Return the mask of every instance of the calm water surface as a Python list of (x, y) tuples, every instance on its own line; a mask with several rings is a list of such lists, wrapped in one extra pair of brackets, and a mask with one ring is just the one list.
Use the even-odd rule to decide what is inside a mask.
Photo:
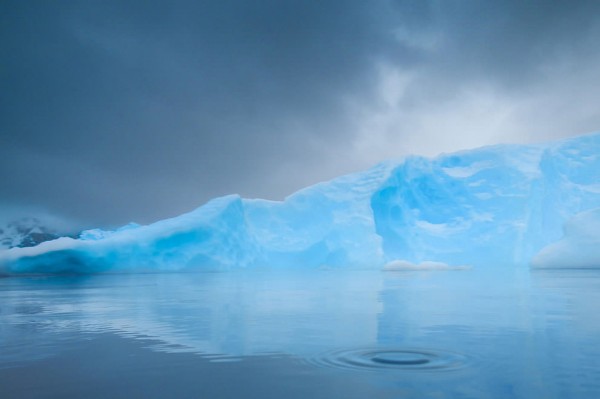
[(0, 398), (175, 398), (586, 398), (600, 398), (600, 271), (560, 271), (538, 272), (508, 268), (502, 271), (402, 272), (315, 271), (305, 272), (252, 272), (16, 278), (0, 279)]

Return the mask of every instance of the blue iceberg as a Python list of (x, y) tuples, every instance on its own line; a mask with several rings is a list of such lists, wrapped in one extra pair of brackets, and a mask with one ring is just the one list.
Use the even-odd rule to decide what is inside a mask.
[(532, 267), (539, 268), (576, 268), (581, 269), (596, 268), (600, 268), (600, 208), (596, 208), (591, 210), (583, 212), (575, 216), (566, 223), (564, 229), (564, 237), (559, 241), (549, 245), (542, 249), (533, 259), (531, 263)]
[[(115, 231), (91, 230), (82, 233), (79, 239), (61, 238), (29, 248), (14, 248), (0, 252), (0, 274), (40, 273), (148, 272), (158, 271), (227, 270), (245, 268), (358, 268), (417, 269), (421, 267), (441, 270), (467, 267), (499, 267), (528, 264), (541, 249), (546, 248), (534, 259), (534, 265), (548, 264), (548, 253), (564, 256), (570, 252), (546, 249), (563, 237), (563, 224), (579, 213), (600, 207), (600, 133), (537, 145), (500, 145), (438, 156), (432, 159), (410, 156), (396, 162), (384, 162), (366, 171), (344, 176), (300, 190), (282, 201), (243, 199), (236, 195), (217, 198), (189, 213), (145, 226), (130, 224)], [(576, 248), (581, 234), (569, 237), (568, 246)], [(600, 224), (583, 228), (600, 234)], [(571, 227), (587, 217), (580, 217), (571, 222)], [(588, 259), (587, 264), (599, 266), (597, 261)]]

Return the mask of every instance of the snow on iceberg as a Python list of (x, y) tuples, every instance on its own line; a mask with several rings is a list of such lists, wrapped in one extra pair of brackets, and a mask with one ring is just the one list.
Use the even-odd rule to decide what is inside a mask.
[(532, 260), (531, 266), (537, 268), (600, 268), (600, 208), (596, 208), (591, 210), (580, 213), (571, 219), (565, 224), (564, 231), (564, 237), (559, 241), (543, 248)]
[(397, 162), (385, 162), (366, 171), (345, 176), (301, 190), (282, 201), (250, 200), (234, 195), (216, 199), (189, 213), (145, 226), (129, 225), (115, 231), (94, 230), (86, 232), (78, 239), (63, 239), (47, 242), (32, 248), (15, 248), (0, 252), (0, 274), (39, 273), (141, 272), (160, 270), (222, 270), (263, 267), (274, 268), (381, 268), (400, 259), (411, 265), (432, 264), (487, 266), (525, 265), (540, 249), (560, 239), (564, 222), (577, 213), (600, 207), (600, 133), (539, 145), (501, 145), (443, 155), (432, 159), (412, 156)]
[(96, 240), (106, 238), (112, 235), (117, 232), (133, 229), (140, 227), (137, 223), (132, 222), (119, 228), (113, 231), (109, 230), (97, 229), (85, 230), (80, 233), (78, 238), (82, 240)]

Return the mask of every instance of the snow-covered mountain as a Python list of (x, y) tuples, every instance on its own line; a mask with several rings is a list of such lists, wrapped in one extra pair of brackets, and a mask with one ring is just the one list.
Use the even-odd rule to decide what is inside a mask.
[(59, 235), (53, 230), (43, 225), (39, 219), (33, 218), (22, 218), (8, 223), (4, 226), (0, 227), (0, 249), (7, 249), (15, 247), (30, 247), (35, 246), (43, 242), (53, 240), (59, 238)]
[(216, 199), (189, 213), (146, 226), (130, 225), (113, 232), (92, 231), (78, 239), (61, 238), (30, 248), (14, 248), (0, 254), (0, 272), (11, 273), (76, 272), (231, 269), (257, 267), (282, 268), (294, 267), (311, 268), (380, 268), (384, 266), (413, 265), (496, 267), (528, 264), (537, 252), (563, 237), (563, 223), (581, 212), (600, 208), (600, 133), (538, 145), (501, 145), (442, 155), (433, 159), (411, 156), (397, 162), (385, 162), (366, 171), (345, 176), (306, 188), (281, 201), (251, 200), (234, 195)]

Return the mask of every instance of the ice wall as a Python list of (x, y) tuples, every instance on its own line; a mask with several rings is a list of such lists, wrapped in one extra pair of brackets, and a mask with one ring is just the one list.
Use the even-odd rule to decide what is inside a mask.
[(383, 250), (387, 257), (419, 262), (432, 259), (452, 264), (468, 264), (473, 265), (526, 263), (543, 246), (560, 238), (563, 224), (570, 216), (600, 204), (600, 135), (590, 135), (546, 145), (532, 146), (503, 145), (441, 156), (432, 160), (414, 157), (408, 159), (396, 168), (391, 177), (374, 194), (371, 201), (378, 234), (383, 238)]
[(600, 133), (546, 144), (525, 146), (502, 145), (443, 155), (433, 159), (409, 157), (397, 162), (382, 163), (366, 171), (345, 176), (301, 190), (281, 202), (241, 199), (238, 195), (216, 199), (190, 213), (146, 226), (128, 225), (115, 231), (92, 230), (83, 233), (79, 240), (64, 238), (30, 248), (18, 248), (0, 252), (0, 274), (78, 272), (140, 272), (160, 270), (215, 270), (264, 267), (271, 268), (381, 268), (386, 264), (428, 264), (436, 261), (450, 266), (469, 265), (474, 267), (526, 265), (539, 250), (561, 238), (563, 223), (577, 213), (600, 207)]

